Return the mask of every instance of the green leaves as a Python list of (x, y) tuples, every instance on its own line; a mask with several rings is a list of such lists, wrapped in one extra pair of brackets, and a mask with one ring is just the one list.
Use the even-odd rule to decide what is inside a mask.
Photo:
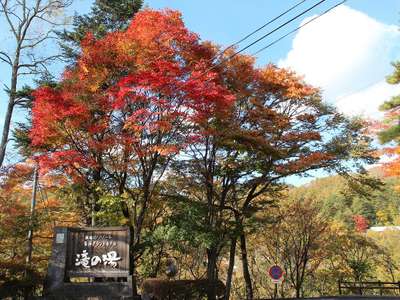
[(126, 220), (123, 215), (121, 209), (122, 202), (127, 200), (119, 196), (112, 196), (114, 195), (100, 193), (101, 195), (99, 199), (96, 203), (100, 209), (95, 213), (97, 222), (97, 226), (117, 226), (126, 225)]
[[(385, 112), (385, 118), (382, 124), (383, 129), (378, 133), (379, 140), (383, 144), (393, 141), (399, 144), (400, 133), (399, 118), (398, 109), (400, 105), (400, 96), (394, 96), (389, 100), (385, 102), (380, 106), (380, 110)], [(400, 62), (396, 62), (392, 64), (394, 68), (394, 72), (389, 76), (386, 79), (389, 84), (399, 84), (400, 80)]]
[(179, 248), (180, 243), (188, 243), (191, 247), (197, 247), (208, 248), (217, 243), (219, 235), (218, 229), (209, 226), (206, 221), (208, 212), (207, 207), (204, 203), (181, 198), (176, 201), (172, 200), (168, 201), (173, 212), (169, 218), (165, 226), (166, 232), (166, 236), (168, 239), (174, 246)]

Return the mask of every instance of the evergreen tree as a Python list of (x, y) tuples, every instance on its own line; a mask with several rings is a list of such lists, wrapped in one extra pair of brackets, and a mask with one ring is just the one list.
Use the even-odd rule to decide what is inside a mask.
[(63, 32), (59, 32), (60, 44), (65, 58), (67, 62), (72, 63), (75, 61), (79, 54), (80, 43), (87, 33), (92, 33), (96, 39), (104, 37), (109, 32), (113, 32), (119, 30), (125, 30), (136, 12), (139, 11), (143, 4), (143, 0), (95, 0), (90, 13), (83, 15), (75, 15), (73, 20), (72, 31), (64, 30)]
[[(397, 95), (382, 104), (380, 109), (385, 112), (384, 120), (380, 122), (378, 135), (379, 139), (382, 144), (389, 144), (382, 150), (385, 154), (392, 157), (392, 160), (384, 165), (384, 172), (386, 176), (400, 176), (400, 108), (400, 95)], [(386, 78), (386, 81), (390, 84), (400, 84), (400, 61), (393, 63), (394, 71), (391, 75)]]
[[(380, 110), (388, 113), (392, 112), (391, 114), (387, 114), (385, 122), (389, 125), (380, 132), (379, 137), (382, 143), (386, 143), (392, 141), (399, 142), (400, 134), (400, 122), (399, 117), (398, 110), (400, 106), (400, 94), (391, 98), (390, 100), (386, 101), (381, 105)], [(385, 79), (390, 84), (400, 84), (400, 61), (392, 64), (395, 69), (394, 72)]]

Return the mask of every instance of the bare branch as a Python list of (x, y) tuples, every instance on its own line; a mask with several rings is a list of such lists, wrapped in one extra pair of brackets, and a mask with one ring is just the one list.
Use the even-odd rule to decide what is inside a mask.
[(20, 22), (24, 22), (23, 21), (20, 16), (19, 16), (15, 13), (14, 12), (12, 9), (10, 9), (6, 12), (9, 12), (7, 13), (13, 16), (19, 20)]
[[(49, 39), (56, 39), (56, 37), (55, 36), (51, 36), (49, 35), (55, 32), (53, 31), (49, 31), (44, 37), (40, 39), (35, 39), (37, 40), (36, 41), (30, 44), (23, 45), (22, 44), (21, 49), (32, 48), (33, 48), (45, 41)], [(23, 41), (31, 41), (36, 40), (34, 39), (26, 39)]]
[(8, 24), (9, 24), (10, 28), (17, 40), (18, 40), (18, 35), (16, 30), (10, 18), (8, 6), (8, 0), (0, 0), (0, 4), (2, 8), (2, 9), (0, 12), (4, 13), (6, 19)]
[(33, 61), (32, 63), (28, 63), (20, 64), (18, 67), (19, 70), (24, 68), (28, 70), (23, 72), (18, 72), (18, 75), (31, 75), (41, 73), (42, 73), (43, 69), (44, 71), (48, 71), (47, 66), (48, 63), (55, 60), (59, 59), (63, 56), (59, 55), (54, 55), (38, 60), (32, 59)]
[(27, 22), (25, 22), (20, 24), (20, 29), (22, 29), (22, 33), (20, 35), (20, 40), (18, 41), (19, 47), (23, 44), (22, 43), (26, 36), (28, 30), (32, 22), (36, 16), (37, 15), (37, 11), (39, 8), (40, 2), (42, 1), (38, 0), (37, 0), (36, 5), (31, 16), (29, 16), (29, 12), (28, 11), (27, 17), (28, 18), (23, 20)]
[(42, 16), (38, 16), (40, 15), (36, 16), (36, 18), (41, 20), (49, 24), (55, 26), (59, 26), (68, 25), (70, 24), (62, 23), (57, 23), (45, 18)]
[(6, 63), (10, 65), (11, 66), (12, 66), (12, 62), (11, 58), (6, 52), (0, 51), (0, 60), (1, 60)]
[(56, 10), (69, 6), (72, 0), (33, 0), (29, 1), (25, 0), (0, 0), (0, 14), (4, 14), (4, 17), (15, 39), (15, 48), (13, 52), (12, 59), (6, 52), (0, 52), (0, 61), (12, 66), (11, 71), (11, 78), (8, 103), (0, 144), (0, 167), (3, 163), (6, 155), (6, 150), (13, 110), (18, 81), (20, 75), (36, 75), (44, 72), (48, 72), (47, 64), (54, 60), (62, 58), (62, 55), (54, 55), (46, 57), (35, 57), (34, 53), (36, 46), (53, 37), (51, 27), (41, 35), (37, 35), (31, 32), (34, 21), (45, 22), (46, 24), (58, 25), (54, 18), (57, 17)]

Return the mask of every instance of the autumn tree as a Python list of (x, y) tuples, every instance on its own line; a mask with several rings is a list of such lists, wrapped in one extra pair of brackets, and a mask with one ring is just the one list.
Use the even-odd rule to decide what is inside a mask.
[(383, 254), (378, 264), (374, 266), (374, 272), (376, 277), (383, 281), (389, 281), (396, 282), (396, 281), (400, 274), (400, 255), (398, 249), (400, 241), (400, 230), (387, 230), (382, 232), (378, 232), (368, 231), (367, 236), (373, 240), (383, 251), (379, 252)]
[(57, 88), (45, 87), (36, 90), (33, 112), (32, 144), (44, 154), (39, 158), (42, 171), (55, 170), (67, 173), (71, 182), (78, 182), (86, 187), (89, 202), (97, 211), (101, 210), (99, 199), (102, 193), (109, 193), (115, 196), (132, 231), (132, 267), (143, 250), (141, 243), (147, 213), (159, 182), (173, 157), (193, 142), (196, 125), (204, 122), (230, 107), (232, 98), (225, 88), (219, 84), (218, 79), (210, 69), (211, 50), (200, 44), (198, 36), (185, 29), (179, 13), (169, 10), (159, 11), (145, 10), (137, 14), (126, 31), (110, 33), (97, 41), (91, 33), (82, 42), (81, 55), (75, 67), (66, 71), (63, 79)]
[(40, 0), (30, 1), (16, 1), (0, 0), (0, 14), (11, 34), (13, 42), (12, 49), (6, 49), (4, 44), (0, 50), (0, 62), (6, 65), (9, 69), (10, 84), (6, 86), (6, 91), (8, 95), (8, 103), (5, 117), (3, 125), (2, 136), (0, 144), (0, 166), (2, 166), (5, 158), (13, 112), (16, 106), (24, 103), (26, 99), (26, 93), (20, 91), (19, 81), (24, 76), (36, 76), (48, 72), (47, 66), (59, 58), (57, 53), (51, 54), (43, 52), (39, 50), (49, 44), (55, 37), (54, 29), (65, 24), (58, 16), (71, 4), (72, 0), (56, 0), (44, 1)]
[(327, 254), (325, 250), (326, 245), (330, 238), (329, 225), (326, 219), (321, 213), (320, 208), (312, 201), (308, 199), (299, 199), (290, 203), (286, 203), (279, 210), (279, 217), (280, 221), (272, 225), (267, 232), (267, 237), (266, 247), (268, 250), (267, 258), (269, 256), (271, 265), (274, 263), (282, 264), (285, 271), (285, 280), (289, 282), (295, 293), (296, 299), (305, 296), (301, 294), (304, 283), (309, 276), (313, 274), (325, 258)]
[(373, 271), (376, 265), (382, 262), (382, 256), (385, 250), (381, 247), (373, 240), (364, 234), (362, 234), (349, 230), (343, 230), (334, 236), (337, 237), (326, 246), (330, 252), (329, 259), (331, 271), (336, 273), (336, 277), (338, 280), (351, 281), (357, 282), (370, 280), (376, 278)]
[[(361, 134), (363, 123), (347, 119), (321, 101), (318, 91), (305, 83), (292, 72), (271, 65), (261, 68), (254, 67), (254, 58), (239, 55), (216, 66), (212, 61), (218, 49), (208, 43), (201, 44), (196, 35), (186, 30), (178, 13), (169, 10), (161, 12), (146, 10), (136, 14), (132, 23), (125, 31), (108, 34), (97, 41), (90, 33), (82, 42), (81, 54), (75, 66), (67, 70), (58, 88), (44, 87), (36, 90), (31, 136), (33, 145), (44, 154), (39, 158), (43, 170), (57, 170), (68, 174), (71, 182), (77, 182), (86, 188), (86, 208), (92, 206), (97, 213), (102, 210), (100, 198), (110, 193), (132, 228), (133, 236), (134, 263), (143, 252), (142, 240), (149, 209), (165, 174), (182, 183), (182, 189), (170, 188), (164, 198), (197, 202), (204, 215), (201, 226), (210, 230), (207, 243), (207, 276), (210, 281), (218, 278), (217, 261), (228, 242), (231, 246), (231, 258), (235, 253), (235, 244), (239, 241), (248, 300), (253, 298), (251, 275), (248, 269), (246, 238), (246, 226), (256, 212), (263, 209), (273, 201), (273, 197), (262, 200), (262, 194), (272, 196), (282, 188), (282, 180), (286, 177), (321, 168), (346, 174), (354, 161), (372, 161), (367, 151), (369, 140)], [(214, 296), (211, 288), (209, 299)], [(174, 168), (169, 168), (173, 160)], [(226, 51), (226, 56), (233, 53)]]
[(360, 215), (354, 215), (353, 218), (355, 230), (360, 233), (365, 233), (368, 228), (368, 221), (364, 216)]
[[(1, 245), (0, 258), (0, 298), (15, 297), (37, 294), (41, 287), (47, 270), (47, 261), (50, 255), (54, 226), (70, 226), (74, 224), (79, 224), (79, 215), (76, 209), (66, 201), (59, 198), (57, 194), (60, 185), (65, 184), (62, 177), (50, 175), (40, 178), (37, 196), (37, 203), (33, 219), (31, 219), (30, 209), (32, 193), (32, 181), (34, 165), (31, 161), (4, 167), (0, 174), (0, 241)], [(26, 263), (28, 238), (28, 231), (33, 228), (31, 266)]]
[[(62, 52), (62, 60), (70, 64), (76, 63), (80, 53), (80, 44), (89, 32), (96, 38), (101, 38), (110, 32), (126, 29), (130, 23), (134, 15), (142, 6), (142, 0), (137, 0), (133, 1), (129, 0), (123, 1), (97, 0), (92, 5), (90, 14), (77, 15), (73, 16), (72, 29), (68, 30), (57, 31), (55, 36), (57, 39)], [(33, 98), (31, 94), (34, 88), (25, 85), (18, 93), (18, 98), (23, 100), (18, 105), (28, 112), (25, 121), (16, 123), (13, 132), (13, 137), (15, 146), (23, 157), (30, 157), (32, 154), (29, 134), (32, 124), (31, 113), (33, 102)], [(34, 80), (35, 87), (47, 85), (54, 87), (57, 85), (54, 74), (46, 73)]]
[[(2, 246), (0, 256), (0, 271), (1, 269), (0, 279), (1, 291), (4, 291), (0, 297), (22, 294), (24, 291), (23, 286), (27, 287), (23, 274), (25, 270), (25, 255), (27, 236), (30, 221), (29, 216), (29, 192), (25, 189), (23, 189), (22, 184), (28, 181), (32, 178), (32, 170), (29, 166), (17, 165), (12, 168), (8, 166), (7, 170), (1, 173), (2, 183), (0, 191), (0, 242)], [(38, 284), (39, 273), (31, 273), (32, 285)]]
[[(195, 141), (185, 151), (185, 155), (176, 163), (175, 174), (187, 183), (187, 188), (176, 191), (177, 197), (185, 197), (193, 201), (201, 201), (207, 208), (207, 213), (204, 219), (208, 227), (213, 228), (216, 234), (214, 241), (207, 250), (209, 258), (208, 274), (209, 278), (215, 278), (216, 274), (215, 262), (228, 237), (233, 249), (236, 242), (240, 240), (240, 248), (248, 300), (253, 298), (252, 286), (246, 252), (246, 224), (257, 211), (264, 209), (273, 201), (273, 196), (266, 201), (261, 201), (263, 194), (272, 196), (284, 187), (282, 181), (289, 176), (305, 174), (309, 170), (322, 169), (347, 174), (358, 161), (373, 162), (372, 158), (369, 154), (369, 138), (362, 133), (363, 123), (358, 120), (349, 120), (335, 110), (322, 102), (318, 90), (308, 85), (293, 72), (270, 65), (260, 68), (254, 67), (254, 60), (247, 56), (238, 55), (220, 66), (219, 71), (226, 85), (235, 96), (235, 102), (229, 114), (201, 124), (202, 131)], [(222, 230), (228, 219), (240, 234), (229, 237), (232, 227), (228, 230)], [(196, 185), (203, 188), (192, 189)]]
[[(97, 38), (103, 37), (110, 32), (126, 29), (130, 23), (134, 14), (142, 7), (142, 1), (138, 0), (134, 1), (108, 1), (98, 0), (93, 3), (89, 14), (77, 15), (73, 16), (72, 29), (68, 30), (58, 31), (55, 34), (62, 52), (62, 60), (70, 64), (76, 63), (80, 53), (80, 43), (90, 31)], [(18, 150), (21, 156), (28, 158), (35, 154), (31, 146), (31, 139), (29, 135), (32, 125), (33, 87), (25, 86), (18, 93), (18, 98), (23, 100), (19, 104), (27, 113), (24, 121), (16, 123), (13, 132), (14, 147)], [(82, 211), (88, 212), (91, 208), (88, 208), (85, 188), (76, 183), (63, 186), (63, 197), (74, 197), (81, 200), (79, 201)], [(34, 80), (34, 86), (48, 86), (55, 89), (58, 83), (55, 79), (54, 74), (46, 73)], [(112, 212), (116, 214), (113, 219), (117, 225), (119, 216), (115, 211), (115, 207), (111, 208), (110, 205), (106, 210), (102, 211), (98, 217), (103, 219), (105, 223), (110, 222), (109, 218)], [(102, 202), (109, 203), (106, 196)]]

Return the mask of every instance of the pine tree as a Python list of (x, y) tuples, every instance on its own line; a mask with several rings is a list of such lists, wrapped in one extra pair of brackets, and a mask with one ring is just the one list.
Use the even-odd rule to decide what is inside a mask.
[[(380, 122), (378, 126), (380, 130), (378, 134), (379, 139), (382, 144), (389, 144), (381, 151), (392, 158), (390, 161), (384, 164), (384, 171), (387, 176), (400, 176), (400, 156), (399, 158), (400, 150), (400, 95), (397, 95), (382, 104), (380, 108), (386, 114), (382, 122)], [(394, 72), (385, 79), (390, 84), (400, 84), (400, 61), (397, 62), (393, 63)]]
[[(399, 142), (400, 134), (400, 116), (398, 111), (400, 107), (400, 95), (397, 95), (386, 101), (381, 105), (380, 110), (385, 112), (386, 116), (384, 122), (386, 126), (384, 128), (379, 134), (380, 142), (385, 143), (392, 141)], [(387, 83), (392, 84), (400, 84), (400, 61), (393, 63), (395, 69), (393, 73), (386, 78)]]
[(59, 32), (60, 44), (64, 56), (68, 62), (73, 63), (77, 59), (81, 42), (89, 32), (97, 39), (104, 37), (107, 33), (119, 30), (125, 30), (128, 26), (135, 13), (139, 11), (143, 4), (143, 0), (96, 0), (93, 5), (89, 14), (81, 15), (75, 15), (73, 21), (73, 27), (71, 31), (65, 30), (63, 32)]

